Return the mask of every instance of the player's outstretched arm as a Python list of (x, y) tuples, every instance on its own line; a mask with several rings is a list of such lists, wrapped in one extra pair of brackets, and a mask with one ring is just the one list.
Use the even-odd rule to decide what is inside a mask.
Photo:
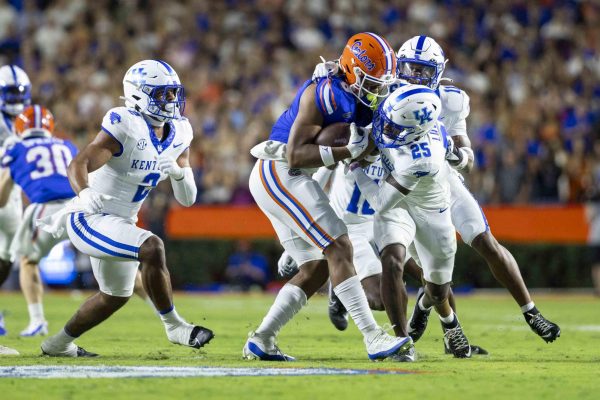
[(75, 192), (79, 193), (88, 187), (88, 174), (96, 170), (108, 162), (114, 154), (118, 154), (121, 150), (121, 144), (115, 139), (103, 131), (100, 131), (94, 140), (89, 144), (79, 153), (75, 157), (69, 165), (67, 172), (70, 184)]
[(384, 212), (393, 208), (409, 194), (410, 190), (402, 186), (395, 180), (391, 174), (379, 185), (366, 175), (361, 167), (359, 162), (353, 162), (350, 166), (351, 171), (361, 192), (365, 197), (371, 206), (378, 212)]
[(187, 149), (175, 160), (170, 157), (161, 157), (158, 161), (158, 166), (162, 173), (169, 175), (175, 197), (180, 204), (186, 207), (190, 207), (195, 203), (197, 194), (197, 189), (194, 178), (192, 169), (189, 160), (189, 149)]
[(291, 128), (286, 155), (289, 166), (293, 168), (312, 168), (332, 165), (336, 162), (351, 157), (350, 151), (345, 147), (329, 147), (326, 153), (322, 153), (319, 145), (314, 144), (315, 137), (322, 128), (323, 121), (323, 117), (316, 104), (316, 92), (314, 84), (310, 84), (306, 89), (302, 95), (297, 116)]
[(10, 170), (7, 168), (2, 168), (0, 174), (0, 208), (5, 207), (8, 202), (9, 197), (14, 184), (14, 182), (10, 174)]

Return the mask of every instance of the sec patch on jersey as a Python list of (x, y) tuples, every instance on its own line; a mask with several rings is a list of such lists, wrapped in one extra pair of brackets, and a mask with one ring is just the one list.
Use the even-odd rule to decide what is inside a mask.
[(314, 143), (320, 145), (324, 146), (339, 147), (343, 147), (347, 145), (350, 137), (350, 124), (343, 122), (339, 122), (327, 126), (320, 130), (314, 140)]

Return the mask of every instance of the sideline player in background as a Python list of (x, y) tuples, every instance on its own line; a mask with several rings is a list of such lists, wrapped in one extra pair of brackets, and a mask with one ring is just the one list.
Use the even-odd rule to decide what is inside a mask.
[(71, 142), (52, 137), (55, 122), (52, 113), (47, 109), (39, 105), (31, 105), (15, 118), (14, 129), (20, 140), (8, 147), (1, 161), (3, 169), (0, 175), (0, 207), (4, 207), (7, 203), (14, 186), (21, 187), (31, 203), (24, 212), (23, 219), (12, 241), (10, 248), (11, 260), (20, 260), (19, 276), (21, 289), (27, 302), (30, 319), (29, 325), (21, 332), (21, 336), (46, 335), (48, 330), (48, 324), (44, 316), (42, 299), (43, 287), (38, 267), (39, 260), (47, 255), (53, 246), (62, 240), (67, 239), (67, 234), (54, 238), (51, 234), (37, 228), (35, 224), (35, 220), (59, 211), (64, 207), (67, 201), (75, 196), (67, 178), (67, 167), (77, 152), (76, 148)]
[[(4, 144), (9, 145), (15, 138), (13, 131), (14, 118), (24, 110), (25, 106), (29, 105), (31, 101), (31, 85), (28, 76), (22, 69), (15, 65), (0, 66), (0, 158), (4, 150)], [(21, 194), (19, 188), (14, 188), (5, 207), (0, 208), (0, 287), (9, 276), (12, 265), (10, 257), (10, 245), (20, 223), (22, 214), (22, 207)], [(0, 337), (6, 334), (3, 322), (3, 316), (0, 309)]]
[[(250, 176), (250, 190), (259, 207), (269, 218), (283, 247), (301, 265), (300, 272), (281, 289), (269, 311), (256, 331), (252, 332), (243, 349), (244, 358), (277, 361), (288, 361), (294, 358), (281, 352), (276, 344), (276, 336), (284, 325), (288, 323), (330, 276), (333, 289), (363, 335), (369, 359), (382, 359), (394, 355), (412, 344), (408, 337), (398, 338), (388, 335), (376, 323), (352, 263), (352, 248), (345, 225), (336, 215), (322, 189), (311, 176), (315, 169), (322, 166), (330, 166), (343, 159), (356, 159), (368, 150), (368, 134), (358, 127), (368, 125), (372, 118), (372, 107), (387, 96), (389, 84), (393, 81), (396, 67), (395, 55), (389, 44), (381, 37), (368, 32), (354, 35), (348, 41), (340, 59), (344, 76), (324, 79), (316, 83), (309, 79), (302, 85), (289, 109), (282, 114), (274, 125), (269, 140), (252, 148), (252, 153), (258, 160)], [(345, 147), (320, 146), (313, 143), (320, 129), (337, 122), (352, 122), (349, 144)]]
[(71, 163), (68, 169), (68, 176), (72, 186), (79, 195), (63, 211), (42, 222), (44, 228), (57, 234), (66, 224), (69, 237), (77, 249), (90, 256), (94, 274), (101, 290), (86, 301), (58, 334), (47, 339), (41, 345), (43, 353), (52, 356), (96, 356), (73, 344), (75, 339), (103, 321), (124, 305), (132, 294), (139, 262), (141, 263), (143, 283), (163, 322), (168, 339), (173, 343), (198, 348), (208, 343), (214, 336), (212, 331), (206, 328), (189, 324), (178, 315), (173, 304), (171, 284), (162, 240), (150, 232), (136, 226), (137, 214), (143, 201), (159, 181), (170, 178), (176, 200), (185, 206), (190, 206), (195, 202), (197, 191), (189, 161), (189, 147), (193, 137), (192, 126), (182, 115), (185, 103), (184, 89), (176, 72), (166, 62), (158, 60), (144, 60), (133, 65), (126, 73), (123, 82), (126, 107), (119, 107), (109, 110), (102, 121), (102, 129), (95, 138)]

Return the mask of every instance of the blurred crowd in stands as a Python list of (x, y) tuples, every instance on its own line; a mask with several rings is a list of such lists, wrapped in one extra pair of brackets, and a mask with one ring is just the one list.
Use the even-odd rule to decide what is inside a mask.
[[(57, 128), (83, 147), (98, 131), (102, 116), (110, 108), (121, 104), (122, 78), (128, 67), (141, 59), (158, 58), (168, 61), (177, 71), (186, 89), (187, 103), (185, 113), (195, 129), (195, 140), (191, 148), (200, 204), (247, 204), (253, 201), (246, 185), (253, 161), (247, 150), (269, 135), (272, 123), (289, 104), (298, 86), (311, 75), (320, 55), (330, 60), (338, 57), (348, 37), (359, 31), (372, 31), (385, 36), (395, 49), (412, 36), (424, 34), (434, 37), (443, 47), (449, 60), (445, 75), (471, 96), (471, 109), (467, 127), (476, 153), (477, 169), (467, 178), (474, 195), (484, 204), (507, 203), (556, 203), (579, 202), (597, 196), (600, 178), (600, 94), (600, 5), (597, 1), (523, 0), (492, 1), (484, 0), (370, 0), (191, 0), (187, 1), (127, 0), (10, 0), (0, 5), (0, 64), (11, 62), (21, 65), (32, 79), (34, 100), (49, 107), (57, 118)], [(159, 186), (146, 206), (147, 220), (157, 223), (150, 228), (161, 234), (162, 216), (172, 202), (169, 186)]]

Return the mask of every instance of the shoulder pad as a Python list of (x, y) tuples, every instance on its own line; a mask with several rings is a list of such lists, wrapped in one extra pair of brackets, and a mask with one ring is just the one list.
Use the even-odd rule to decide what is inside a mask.
[(350, 120), (352, 117), (356, 108), (356, 103), (354, 99), (354, 95), (349, 91), (347, 84), (340, 79), (335, 77), (332, 77), (328, 79), (322, 79), (317, 83), (316, 88), (317, 106), (325, 116), (339, 116), (340, 121), (346, 119)]
[(456, 114), (459, 119), (464, 119), (468, 116), (470, 111), (469, 98), (466, 92), (454, 86), (439, 86), (439, 93), (442, 104), (442, 113), (447, 114)]

